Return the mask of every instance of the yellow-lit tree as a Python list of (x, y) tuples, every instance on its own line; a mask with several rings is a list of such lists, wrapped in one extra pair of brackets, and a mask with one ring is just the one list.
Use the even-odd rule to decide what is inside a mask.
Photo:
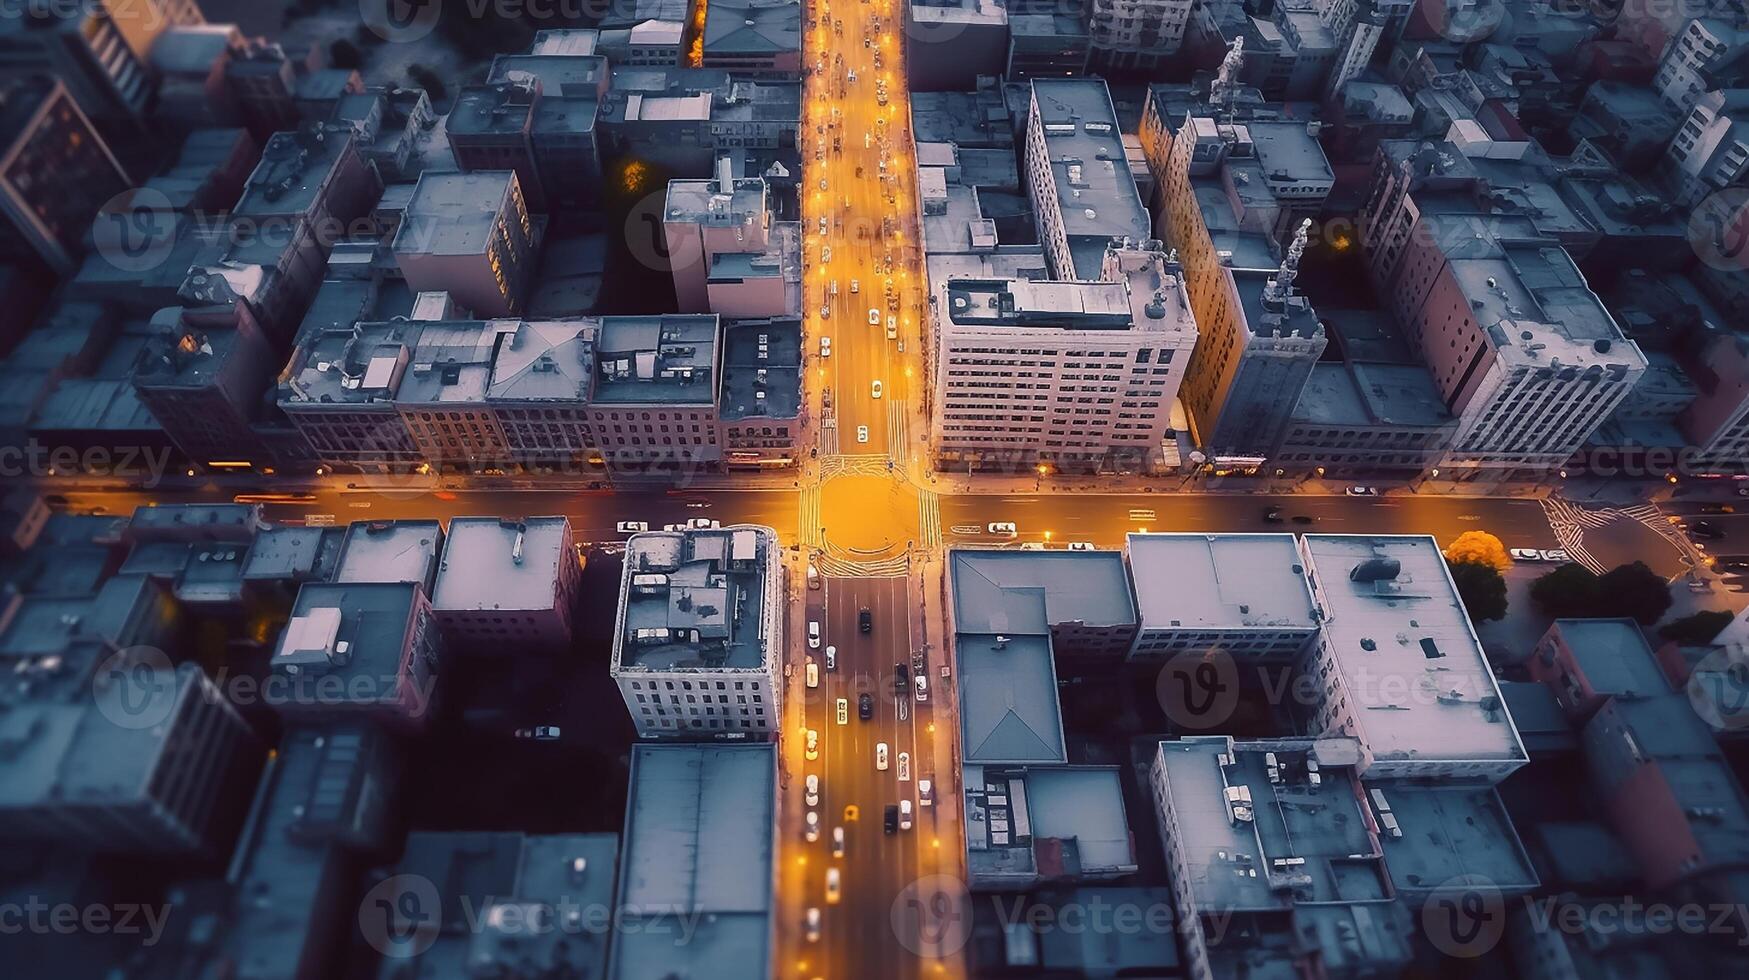
[(1512, 559), (1500, 539), (1486, 531), (1467, 531), (1457, 537), (1444, 552), (1445, 558), (1452, 564), (1467, 563), (1483, 565), (1503, 574), (1512, 566)]

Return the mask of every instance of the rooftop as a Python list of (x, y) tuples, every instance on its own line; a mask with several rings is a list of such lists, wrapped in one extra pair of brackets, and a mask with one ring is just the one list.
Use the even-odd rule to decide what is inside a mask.
[(738, 421), (749, 418), (794, 419), (799, 416), (801, 383), (801, 322), (796, 319), (734, 320), (724, 331), (723, 395), (720, 415), (724, 421)]
[(1303, 563), (1293, 534), (1256, 534), (1134, 533), (1128, 535), (1128, 553), (1141, 613), (1141, 629), (1315, 630), (1318, 622)]
[(1525, 755), (1490, 668), (1455, 589), (1436, 541), (1428, 535), (1305, 535), (1301, 541), (1312, 566), (1314, 591), (1324, 618), (1325, 641), (1342, 674), (1346, 698), (1358, 709), (1359, 737), (1377, 761), (1446, 760), (1525, 760)]
[(461, 173), (427, 172), (421, 175), (394, 239), (395, 254), (474, 255), (484, 251), (502, 217), (510, 210), (507, 221), (520, 220), (509, 204), (516, 177), (512, 170)]
[(552, 610), (557, 602), (563, 562), (576, 562), (568, 518), (557, 516), (517, 520), (482, 517), (455, 517), (450, 522), (431, 602), (435, 610)]
[(1114, 551), (1062, 551), (1028, 552), (995, 549), (981, 550), (956, 549), (951, 556), (954, 628), (961, 634), (1047, 635), (1051, 627), (1062, 625), (1113, 626), (1136, 624), (1136, 608), (1121, 554)]
[[(1076, 279), (1097, 279), (1107, 245), (1112, 238), (1148, 239), (1152, 227), (1127, 164), (1121, 133), (1105, 82), (1096, 78), (1075, 79), (1033, 79), (1032, 90), (1044, 136), (1044, 144), (1056, 185), (1063, 230), (1068, 239)], [(1056, 270), (1062, 279), (1072, 270)]]
[[(392, 582), (337, 584), (310, 582), (300, 587), (289, 620), (280, 637), (270, 666), (275, 675), (295, 683), (320, 685), (286, 700), (308, 707), (311, 698), (328, 707), (353, 706), (366, 707), (393, 699), (403, 682), (404, 658), (420, 588), (412, 583)], [(333, 684), (329, 678), (340, 679), (344, 684)]]
[(426, 589), (430, 588), (437, 563), (438, 553), (444, 539), (441, 526), (437, 520), (408, 519), (388, 521), (354, 522), (347, 529), (334, 582), (341, 583), (415, 583)]
[(1293, 412), (1293, 421), (1330, 426), (1399, 426), (1436, 427), (1454, 421), (1428, 369), (1421, 365), (1320, 362), (1316, 364)]
[(720, 322), (715, 314), (673, 314), (667, 315), (606, 317), (601, 319), (594, 401), (599, 404), (712, 404), (716, 403), (716, 372)]
[(972, 878), (1001, 879), (1075, 880), (1088, 877), (1109, 877), (1132, 872), (1138, 867), (1126, 815), (1118, 767), (1053, 766), (1014, 768), (967, 764), (964, 776), (966, 801), (967, 859)]
[(775, 54), (801, 51), (801, 5), (799, 0), (713, 0), (708, 7), (703, 35), (703, 52), (706, 59), (716, 56)]
[(1540, 880), (1495, 788), (1439, 787), (1389, 781), (1367, 783), (1371, 797), (1384, 796), (1403, 836), (1381, 834), (1386, 862), (1396, 888), (1401, 891), (1433, 890), (1461, 880), (1483, 883), (1510, 895), (1536, 889)]
[(763, 221), (768, 211), (766, 182), (762, 177), (732, 179), (726, 189), (721, 179), (675, 179), (668, 182), (665, 206), (665, 220), (695, 222), (722, 226), (749, 225)]
[[(626, 980), (708, 974), (718, 980), (763, 980), (771, 974), (776, 745), (656, 745), (640, 743), (633, 746), (617, 909), (624, 918), (612, 944), (609, 976)], [(672, 923), (677, 916), (698, 925), (688, 942), (677, 942), (668, 929), (634, 928), (645, 920)]]
[(307, 125), (297, 130), (273, 134), (264, 147), (261, 160), (249, 178), (242, 196), (233, 210), (234, 215), (241, 217), (309, 216), (326, 187), (334, 167), (354, 138), (348, 129)]
[(738, 527), (713, 530), (638, 533), (628, 540), (621, 594), (621, 628), (615, 644), (615, 670), (670, 670), (690, 668), (766, 670), (778, 653), (768, 641), (776, 624), (765, 622), (768, 576), (777, 545), (774, 532), (766, 528)]

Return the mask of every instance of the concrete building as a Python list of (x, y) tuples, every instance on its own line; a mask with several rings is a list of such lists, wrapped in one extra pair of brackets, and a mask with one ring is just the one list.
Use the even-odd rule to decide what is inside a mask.
[(1153, 473), (1165, 467), (1173, 406), (1198, 333), (1178, 269), (1154, 242), (1138, 243), (1125, 240), (1108, 247), (1096, 281), (1050, 281), (947, 277), (937, 286), (933, 301), (936, 343), (931, 353), (936, 373), (932, 439), (938, 468), (1028, 468), (1044, 465), (1076, 470), (1120, 469)]
[(719, 433), (722, 342), (720, 320), (714, 315), (678, 315), (602, 318), (589, 419), (606, 466), (619, 473), (667, 476), (719, 465), (722, 457)]
[(424, 587), (416, 583), (396, 582), (311, 583), (301, 587), (269, 666), (272, 708), (289, 724), (368, 723), (396, 730), (421, 729), (432, 721), (442, 637)]
[(721, 739), (768, 738), (781, 725), (783, 637), (786, 578), (775, 531), (745, 526), (722, 529), (651, 532), (635, 535), (628, 541), (610, 670), (641, 738)]
[(1193, 5), (1192, 0), (1093, 0), (1088, 11), (1092, 69), (1105, 72), (1150, 72), (1162, 66), (1181, 46)]
[(1024, 164), (1026, 186), (1037, 216), (1039, 237), (1050, 259), (1053, 276), (1060, 280), (1094, 280), (1100, 276), (1107, 248), (1114, 239), (1145, 240), (1151, 237), (1150, 223), (1127, 165), (1121, 135), (1108, 90), (1102, 79), (1033, 79), (1025, 137)]
[(263, 395), (271, 388), (277, 366), (272, 347), (246, 306), (197, 309), (168, 307), (153, 318), (155, 333), (134, 370), (134, 384), (139, 400), (156, 419), (184, 458), (198, 465), (272, 464), (273, 456), (265, 455), (252, 425), (261, 410)]
[(1017, 82), (1038, 78), (1070, 78), (1082, 76), (1089, 62), (1091, 40), (1085, 16), (1078, 11), (1059, 11), (1047, 9), (1036, 13), (1010, 12), (1008, 24), (1008, 50), (1004, 77)]
[(903, 12), (905, 75), (911, 92), (968, 91), (976, 87), (978, 77), (1002, 75), (1009, 52), (1009, 36), (1012, 12), (1006, 0), (908, 0), (900, 5)]
[(1302, 544), (1322, 631), (1301, 673), (1315, 679), (1320, 692), (1310, 721), (1324, 735), (1348, 735), (1358, 740), (1362, 755), (1357, 771), (1369, 778), (1436, 778), (1451, 783), (1496, 784), (1527, 761), (1527, 756), (1437, 544), (1432, 537), (1305, 535)]
[(1617, 164), (1633, 171), (1642, 170), (1662, 155), (1684, 117), (1671, 110), (1651, 87), (1609, 79), (1599, 79), (1590, 85), (1568, 125), (1567, 133), (1576, 140), (1583, 139), (1607, 151)]
[(589, 208), (598, 205), (602, 171), (602, 147), (598, 128), (610, 76), (607, 59), (575, 50), (543, 50), (538, 43), (530, 54), (495, 56), (485, 84), (464, 87), (446, 121), (446, 131), (457, 165), (464, 171), (514, 169), (530, 209), (540, 214), (563, 208)]
[(1723, 84), (1728, 85), (1741, 81), (1745, 68), (1745, 57), (1749, 55), (1749, 23), (1739, 8), (1735, 17), (1700, 16), (1688, 19), (1664, 47), (1653, 84), (1668, 109), (1678, 116), (1685, 116), (1702, 96)]
[(351, 127), (362, 155), (374, 165), (387, 183), (415, 181), (427, 170), (447, 171), (456, 168), (453, 152), (446, 141), (447, 116), (440, 122), (424, 89), (371, 86), (360, 92), (343, 94), (336, 102), (329, 121)]
[(801, 36), (802, 16), (800, 0), (718, 0), (708, 6), (696, 57), (688, 62), (694, 67), (722, 70), (753, 77), (795, 78), (801, 70)]
[(1676, 203), (1692, 208), (1708, 195), (1749, 181), (1749, 88), (1712, 90), (1696, 98), (1671, 141), (1662, 162), (1662, 175)]
[(1010, 767), (967, 763), (964, 768), (968, 885), (973, 890), (1009, 891), (1041, 886), (1113, 879), (1132, 874), (1139, 869), (1130, 826), (1126, 817), (1118, 767), (1090, 766)]
[(358, 521), (347, 525), (332, 577), (335, 583), (396, 583), (417, 584), (428, 595), (432, 592), (444, 538), (442, 525), (436, 520), (405, 519), (388, 521)]
[[(775, 745), (637, 745), (633, 746), (615, 911), (618, 928), (613, 938), (606, 978), (624, 980), (707, 973), (722, 980), (766, 980), (774, 969), (776, 864), (777, 754)], [(677, 943), (670, 933), (675, 916), (698, 925), (688, 941)]]
[[(1420, 364), (1347, 361), (1315, 365), (1276, 448), (1270, 454), (1270, 465), (1292, 472), (1338, 478), (1415, 477), (1429, 472), (1443, 462), (1457, 425), (1429, 371)], [(1333, 320), (1346, 319), (1333, 310)]]
[(281, 380), (277, 404), (309, 444), (316, 457), (329, 465), (377, 468), (415, 466), (424, 461), (393, 401), (395, 392), (410, 369), (414, 348), (423, 329), (418, 322), (393, 321), (385, 323), (357, 323), (323, 329), (306, 338), (294, 351)]
[(1128, 658), (1137, 661), (1164, 661), (1182, 654), (1200, 657), (1218, 649), (1237, 661), (1295, 662), (1318, 634), (1319, 622), (1302, 556), (1292, 534), (1131, 533), (1127, 539), (1128, 559), (1140, 613), (1140, 624)]
[(599, 462), (599, 450), (588, 421), (587, 401), (591, 389), (597, 320), (542, 320), (520, 322), (512, 333), (500, 333), (485, 398), (492, 405), (495, 431), (501, 435), (508, 462), (524, 466), (553, 466), (575, 470)]
[(676, 173), (706, 175), (721, 153), (748, 150), (757, 153), (796, 147), (801, 117), (801, 87), (799, 81), (745, 78), (725, 71), (690, 68), (661, 69), (621, 67), (612, 72), (611, 85), (601, 109), (602, 151), (631, 156), (661, 164)]
[[(76, 851), (176, 860), (222, 858), (241, 818), (248, 782), (260, 766), (264, 748), (231, 704), (194, 664), (172, 668), (167, 661), (134, 651), (112, 653), (112, 648), (83, 639), (64, 651), (27, 654), (21, 645), (36, 618), (15, 606), (7, 618), (8, 669), (0, 690), (0, 739), (7, 747), (7, 764), (0, 772), (0, 836), (16, 847), (65, 847)], [(65, 604), (58, 615), (79, 618)]]
[(802, 324), (798, 318), (772, 318), (732, 321), (725, 327), (721, 411), (723, 464), (730, 469), (761, 469), (797, 465), (802, 455), (802, 440), (805, 417), (802, 394)]
[(452, 648), (475, 653), (505, 655), (530, 650), (569, 651), (582, 567), (568, 519), (560, 516), (516, 520), (484, 517), (451, 519), (432, 595), (432, 609)]
[(1733, 331), (1717, 333), (1706, 340), (1698, 355), (1699, 369), (1693, 373), (1699, 388), (1696, 397), (1678, 416), (1680, 429), (1691, 445), (1710, 459), (1738, 464), (1749, 456), (1749, 343), (1742, 334)]
[(521, 312), (535, 267), (537, 236), (514, 171), (476, 171), (468, 173), (428, 173), (421, 176), (394, 238), (394, 257), (409, 287), (416, 292), (448, 292), (457, 304), (479, 318), (509, 317)]
[(237, 125), (237, 108), (226, 79), (226, 73), (235, 53), (244, 43), (242, 34), (234, 24), (202, 24), (168, 28), (156, 41), (149, 51), (150, 68), (157, 81), (155, 114), (160, 124), (174, 127), (217, 126)]
[[(60, 79), (35, 76), (7, 81), (0, 89), (0, 258), (40, 263), (59, 275), (75, 270), (104, 206), (132, 185), (127, 173)], [(126, 246), (116, 230), (98, 229), (98, 244)], [(4, 61), (4, 34), (0, 34), (0, 62)]]
[[(718, 176), (709, 180), (670, 180), (663, 211), (663, 237), (680, 313), (716, 313), (726, 316), (769, 316), (800, 312), (786, 309), (782, 276), (763, 277), (763, 283), (738, 290), (711, 290), (711, 285), (731, 256), (746, 256), (745, 263), (766, 255), (774, 243), (767, 183), (761, 178), (733, 178), (731, 161), (725, 157), (718, 161)], [(732, 309), (720, 309), (712, 304), (712, 292), (720, 292)]]

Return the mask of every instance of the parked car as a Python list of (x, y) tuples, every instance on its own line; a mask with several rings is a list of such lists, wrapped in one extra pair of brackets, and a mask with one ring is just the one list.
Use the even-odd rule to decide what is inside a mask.
[(987, 534), (1009, 537), (1013, 537), (1017, 535), (1017, 525), (1012, 522), (992, 522), (987, 525)]
[(817, 662), (810, 660), (806, 663), (805, 674), (806, 686), (811, 689), (818, 687), (819, 681), (819, 671)]
[(514, 737), (527, 740), (544, 741), (559, 740), (561, 732), (560, 726), (536, 726), (517, 729)]
[(913, 675), (913, 681), (915, 688), (915, 698), (918, 703), (926, 703), (928, 700), (928, 684), (927, 677), (923, 672), (919, 672)]
[(821, 644), (821, 634), (820, 623), (817, 621), (810, 621), (808, 627), (808, 645), (810, 649), (818, 649)]
[(918, 780), (919, 804), (921, 806), (928, 807), (933, 805), (933, 778), (923, 777)]
[(649, 526), (647, 522), (637, 521), (620, 521), (616, 526), (617, 533), (628, 534), (647, 532), (649, 530)]
[(1070, 542), (1067, 547), (1069, 551), (1092, 551), (1097, 549), (1092, 542), (1079, 541), (1074, 542)]
[(808, 588), (811, 590), (818, 590), (821, 586), (821, 579), (814, 565), (810, 563), (807, 567), (806, 575)]
[(1374, 497), (1379, 496), (1379, 489), (1369, 486), (1356, 485), (1344, 488), (1346, 496), (1369, 497)]

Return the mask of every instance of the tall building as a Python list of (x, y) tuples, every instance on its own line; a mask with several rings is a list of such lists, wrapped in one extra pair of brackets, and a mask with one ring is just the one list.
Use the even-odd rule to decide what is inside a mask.
[(634, 535), (627, 544), (610, 670), (641, 737), (693, 739), (766, 738), (776, 733), (782, 721), (785, 595), (786, 583), (781, 550), (775, 532), (768, 528), (739, 526), (723, 529), (652, 532)]
[(1039, 237), (1050, 260), (1053, 277), (1059, 280), (1095, 280), (1101, 274), (1108, 245), (1115, 239), (1145, 240), (1151, 237), (1149, 219), (1127, 164), (1121, 133), (1105, 82), (1099, 78), (1033, 79), (1023, 158), (1027, 190), (1037, 216)]
[(795, 465), (804, 453), (801, 442), (803, 415), (802, 380), (802, 321), (798, 318), (766, 318), (733, 320), (725, 327), (721, 408), (722, 448), (725, 465), (732, 469), (760, 469)]
[(1193, 0), (1093, 0), (1088, 13), (1091, 44), (1091, 66), (1098, 71), (1151, 71), (1162, 66), (1180, 48), (1194, 4)]
[(432, 608), (452, 647), (465, 652), (504, 656), (528, 650), (569, 651), (582, 567), (568, 519), (560, 516), (513, 519), (457, 517), (451, 520), (432, 596)]
[(1662, 164), (1663, 175), (1677, 203), (1691, 208), (1713, 192), (1749, 182), (1749, 88), (1715, 89), (1697, 98), (1669, 143)]
[(132, 185), (127, 175), (62, 81), (44, 76), (33, 76), (0, 83), (0, 258), (38, 261), (60, 275), (77, 268), (96, 220), (124, 222), (126, 215), (99, 215), (105, 205)]
[(1677, 115), (1685, 115), (1703, 95), (1719, 87), (1740, 84), (1749, 65), (1749, 20), (1739, 6), (1734, 17), (1703, 16), (1691, 18), (1677, 31), (1663, 51), (1653, 83), (1668, 109)]
[(662, 316), (602, 317), (597, 350), (592, 401), (589, 406), (591, 427), (609, 470), (627, 474), (674, 475), (717, 466), (722, 458), (719, 429), (722, 344), (722, 327), (718, 316), (677, 314)]
[(166, 308), (153, 317), (154, 333), (133, 375), (137, 396), (185, 458), (196, 465), (273, 464), (252, 427), (261, 410), (263, 395), (272, 388), (278, 364), (271, 345), (245, 304), (230, 307)]
[(1159, 470), (1166, 462), (1173, 404), (1198, 333), (1177, 266), (1154, 243), (1122, 241), (1109, 246), (1095, 281), (1044, 281), (942, 274), (948, 264), (935, 264), (940, 280), (935, 300), (935, 394), (932, 438), (938, 467), (1029, 467), (1048, 464), (1076, 470), (1119, 468), (1138, 472)]
[(726, 316), (749, 315), (771, 316), (800, 310), (786, 310), (782, 278), (772, 278), (763, 313), (713, 308), (710, 298), (710, 281), (718, 270), (719, 260), (729, 256), (761, 256), (773, 242), (767, 183), (763, 178), (734, 178), (731, 160), (725, 156), (718, 161), (718, 176), (708, 180), (670, 180), (663, 212), (663, 237), (680, 313), (718, 313)]
[(485, 84), (463, 87), (445, 125), (458, 167), (465, 171), (514, 169), (530, 208), (541, 213), (560, 207), (590, 206), (597, 201), (602, 172), (597, 124), (611, 74), (605, 57), (569, 49), (559, 52), (538, 43), (531, 54), (496, 56)]
[(975, 88), (977, 77), (1002, 75), (1008, 51), (1014, 5), (1000, 0), (907, 0), (899, 5), (903, 11), (905, 78), (911, 91), (968, 91)]
[(1181, 655), (1202, 656), (1218, 649), (1237, 661), (1296, 661), (1317, 634), (1319, 622), (1302, 557), (1291, 534), (1131, 533), (1126, 542), (1141, 619), (1129, 659), (1146, 661), (1165, 660)]
[(416, 292), (433, 291), (448, 292), (455, 302), (474, 316), (483, 319), (512, 316), (521, 311), (535, 269), (536, 235), (514, 170), (421, 174), (394, 238), (393, 254), (409, 288)]

